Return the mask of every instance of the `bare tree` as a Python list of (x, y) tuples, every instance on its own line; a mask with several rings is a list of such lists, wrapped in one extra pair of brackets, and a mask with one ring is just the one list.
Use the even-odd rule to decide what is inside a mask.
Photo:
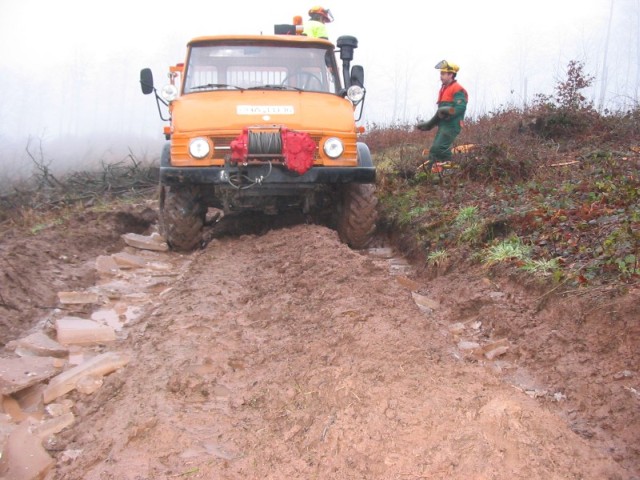
[(37, 181), (39, 187), (59, 187), (62, 185), (51, 172), (50, 167), (52, 161), (45, 159), (42, 143), (42, 138), (37, 139), (37, 146), (35, 149), (35, 153), (32, 145), (33, 137), (29, 136), (25, 150), (27, 154), (34, 164), (36, 171), (40, 173), (36, 175)]
[(613, 15), (614, 9), (614, 4), (615, 0), (611, 0), (609, 16), (606, 39), (605, 38), (604, 54), (602, 67), (601, 80), (601, 85), (600, 96), (598, 106), (598, 110), (602, 111), (604, 107), (606, 93), (607, 87), (607, 61), (611, 29)]

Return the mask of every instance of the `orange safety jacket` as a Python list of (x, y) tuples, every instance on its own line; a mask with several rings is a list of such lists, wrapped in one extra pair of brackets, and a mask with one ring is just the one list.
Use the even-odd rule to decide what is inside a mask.
[(443, 85), (440, 89), (437, 103), (439, 104), (442, 102), (453, 102), (455, 94), (462, 91), (466, 100), (468, 100), (468, 95), (465, 89), (454, 79), (453, 82), (448, 85)]
[(455, 79), (451, 84), (442, 86), (439, 92), (437, 103), (439, 107), (444, 106), (453, 106), (456, 110), (456, 114), (462, 113), (464, 116), (464, 112), (466, 109), (466, 105), (468, 101), (468, 93)]

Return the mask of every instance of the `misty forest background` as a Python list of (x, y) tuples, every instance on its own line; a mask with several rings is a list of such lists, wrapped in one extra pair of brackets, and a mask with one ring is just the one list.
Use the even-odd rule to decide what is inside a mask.
[[(141, 36), (135, 46), (119, 44), (96, 52), (70, 44), (65, 63), (49, 65), (47, 54), (47, 39), (43, 38), (23, 61), (29, 68), (8, 64), (0, 65), (0, 85), (6, 93), (0, 117), (0, 192), (10, 192), (16, 182), (22, 183), (40, 172), (44, 164), (50, 172), (60, 175), (76, 170), (101, 169), (105, 163), (117, 163), (133, 156), (140, 163), (157, 163), (163, 142), (162, 123), (152, 98), (141, 95), (138, 81), (140, 68), (152, 67), (158, 88), (164, 84), (169, 65), (183, 60), (186, 38), (175, 30), (161, 36)], [(523, 38), (501, 39), (502, 47), (514, 59), (504, 63), (504, 52), (485, 51), (481, 57), (486, 68), (473, 73), (468, 65), (463, 65), (461, 82), (471, 94), (467, 115), (469, 125), (507, 109), (525, 112), (531, 109), (539, 95), (554, 95), (555, 86), (564, 80), (569, 62), (578, 60), (591, 82), (580, 91), (600, 115), (615, 115), (637, 108), (640, 90), (640, 0), (611, 0), (600, 5), (603, 10), (608, 5), (608, 15), (598, 20), (599, 30), (582, 32), (582, 44), (570, 46), (548, 44), (553, 38), (541, 33), (536, 39)], [(366, 29), (356, 25), (355, 30), (360, 38), (357, 61), (365, 66), (368, 91), (362, 124), (369, 131), (387, 128), (410, 130), (418, 120), (431, 117), (439, 84), (437, 73), (427, 61), (428, 53), (438, 46), (423, 42), (424, 35), (409, 29), (391, 57), (372, 47), (380, 43)], [(556, 58), (548, 56), (561, 49), (576, 51), (575, 60), (558, 53)], [(543, 24), (533, 31), (545, 32)], [(571, 19), (567, 19), (567, 31), (571, 30)], [(548, 54), (541, 58), (540, 49)], [(467, 50), (474, 51), (471, 43)]]

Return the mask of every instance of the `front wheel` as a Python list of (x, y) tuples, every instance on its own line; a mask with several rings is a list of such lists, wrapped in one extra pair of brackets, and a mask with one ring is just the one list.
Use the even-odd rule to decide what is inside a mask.
[(189, 251), (195, 249), (200, 243), (202, 239), (202, 230), (205, 220), (207, 209), (197, 189), (192, 187), (168, 187), (161, 185), (159, 203), (159, 222), (161, 234), (165, 237), (168, 245), (174, 250)]
[(342, 189), (338, 210), (337, 231), (342, 242), (354, 249), (362, 249), (367, 247), (372, 241), (376, 228), (376, 222), (378, 218), (377, 207), (378, 200), (377, 200), (375, 184), (349, 184)]

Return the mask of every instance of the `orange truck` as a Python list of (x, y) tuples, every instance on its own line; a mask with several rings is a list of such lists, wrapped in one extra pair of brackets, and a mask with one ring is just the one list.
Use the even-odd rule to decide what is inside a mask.
[(284, 214), (292, 209), (311, 214), (324, 211), (343, 242), (355, 249), (366, 248), (374, 235), (377, 217), (376, 172), (368, 146), (359, 140), (361, 130), (356, 123), (361, 118), (365, 95), (363, 67), (352, 63), (358, 39), (351, 36), (340, 36), (335, 45), (328, 40), (306, 37), (280, 25), (275, 27), (273, 35), (234, 35), (197, 37), (188, 42), (185, 62), (170, 67), (168, 84), (156, 90), (151, 69), (145, 68), (140, 71), (140, 83), (143, 94), (154, 93), (161, 118), (169, 124), (163, 128), (166, 142), (160, 159), (159, 222), (161, 232), (173, 250), (191, 250), (200, 246), (209, 207), (221, 209), (225, 215), (249, 211), (260, 211), (270, 214)]

